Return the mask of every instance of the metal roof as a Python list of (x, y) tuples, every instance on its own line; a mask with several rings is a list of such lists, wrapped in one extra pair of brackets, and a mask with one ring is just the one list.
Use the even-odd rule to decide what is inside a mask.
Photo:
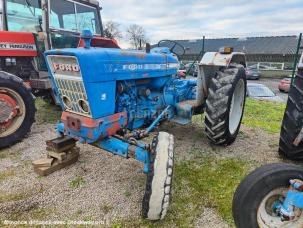
[[(244, 52), (248, 54), (294, 54), (296, 51), (298, 40), (298, 36), (272, 36), (270, 37), (258, 37), (236, 38), (232, 38), (210, 39), (205, 39), (205, 51), (218, 51), (220, 47), (225, 46), (230, 46), (234, 48), (234, 51)], [(183, 45), (187, 49), (185, 54), (197, 54), (201, 51), (202, 47), (202, 39), (197, 40), (175, 40)], [(303, 42), (301, 42), (301, 47), (303, 44)]]

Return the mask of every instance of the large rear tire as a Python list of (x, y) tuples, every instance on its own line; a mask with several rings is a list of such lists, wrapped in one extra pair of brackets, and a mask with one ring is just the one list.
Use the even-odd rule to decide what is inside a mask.
[(150, 156), (149, 169), (147, 176), (145, 195), (144, 196), (142, 206), (142, 217), (151, 220), (160, 220), (164, 218), (167, 212), (169, 205), (171, 197), (172, 180), (173, 170), (174, 148), (174, 136), (165, 132), (159, 132), (157, 136), (154, 137), (152, 144), (151, 152)]
[(28, 133), (35, 119), (35, 111), (36, 111), (33, 97), (31, 93), (27, 87), (23, 83), (21, 79), (13, 75), (0, 71), (0, 137), (0, 149), (9, 146), (15, 143), (22, 140)]
[(300, 132), (303, 126), (303, 74), (302, 70), (297, 72), (294, 82), (290, 89), (287, 104), (282, 123), (279, 146), (279, 154), (293, 160), (303, 160), (303, 142), (301, 141), (297, 147), (293, 143)]
[(244, 110), (246, 95), (246, 76), (244, 66), (237, 64), (232, 64), (229, 68), (218, 71), (212, 79), (210, 80), (208, 92), (208, 96), (206, 101), (205, 122), (205, 131), (209, 139), (214, 143), (220, 145), (228, 145), (234, 142), (239, 131)]
[(296, 214), (298, 215), (294, 220), (282, 222), (281, 218), (273, 209), (274, 203), (278, 200), (282, 200), (286, 195), (289, 185), (289, 179), (303, 179), (303, 168), (295, 165), (282, 163), (277, 164), (271, 164), (263, 166), (255, 170), (246, 177), (239, 185), (234, 195), (232, 209), (234, 220), (237, 228), (241, 228), (286, 227), (303, 227), (303, 212), (298, 208), (295, 209)]

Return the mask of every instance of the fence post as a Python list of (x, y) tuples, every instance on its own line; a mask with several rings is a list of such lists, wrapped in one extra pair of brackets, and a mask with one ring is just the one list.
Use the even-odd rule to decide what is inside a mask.
[(294, 59), (294, 63), (292, 71), (292, 75), (291, 84), (293, 83), (294, 78), (297, 65), (299, 50), (300, 50), (302, 35), (302, 33), (300, 33), (299, 37), (296, 51)]

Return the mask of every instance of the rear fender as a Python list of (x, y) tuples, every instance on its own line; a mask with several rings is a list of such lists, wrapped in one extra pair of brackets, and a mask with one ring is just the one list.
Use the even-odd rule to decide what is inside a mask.
[(199, 62), (198, 75), (197, 81), (198, 89), (198, 94), (197, 99), (201, 101), (199, 103), (203, 102), (204, 98), (207, 97), (208, 86), (209, 82), (210, 79), (215, 76), (215, 74), (219, 69), (221, 67), (229, 67), (230, 64), (240, 64), (246, 67), (246, 63), (245, 54), (241, 52), (233, 52), (228, 54), (224, 54), (219, 52), (206, 52), (203, 57), (200, 63)]

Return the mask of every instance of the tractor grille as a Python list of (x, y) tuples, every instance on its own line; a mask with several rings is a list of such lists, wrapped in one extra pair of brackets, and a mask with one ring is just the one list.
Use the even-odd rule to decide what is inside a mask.
[(81, 109), (79, 105), (79, 101), (82, 100), (87, 101), (87, 97), (85, 91), (82, 80), (81, 81), (71, 80), (59, 78), (55, 78), (55, 81), (59, 91), (61, 98), (61, 99), (68, 98), (72, 104), (67, 106), (65, 103), (65, 105), (66, 109), (73, 112), (80, 113), (84, 115), (90, 115), (90, 113), (85, 112)]
[(72, 56), (49, 55), (47, 58), (48, 63), (52, 72), (53, 77), (60, 96), (65, 108), (65, 110), (86, 116), (91, 117), (91, 113), (85, 89), (83, 82), (79, 64), (76, 57)]

